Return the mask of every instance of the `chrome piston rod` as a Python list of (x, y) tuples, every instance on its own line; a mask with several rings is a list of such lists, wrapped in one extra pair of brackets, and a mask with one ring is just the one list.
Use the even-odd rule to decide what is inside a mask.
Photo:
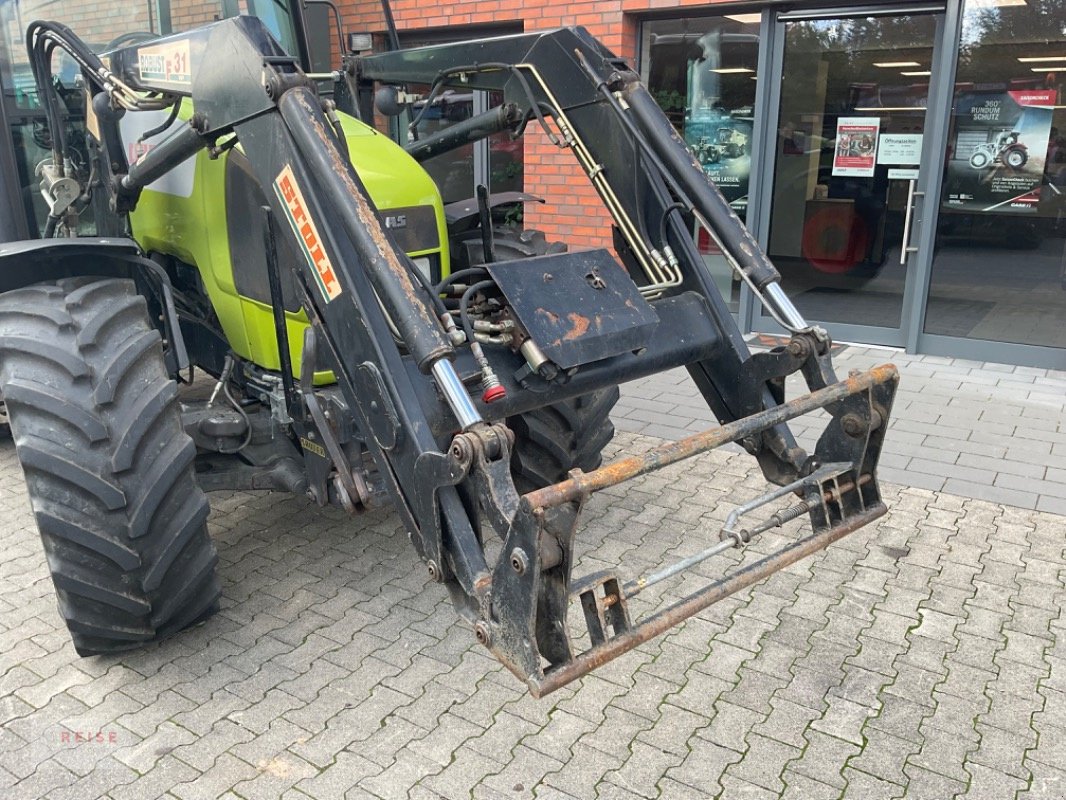
[(461, 380), (457, 374), (452, 363), (445, 358), (441, 358), (432, 365), (431, 371), (433, 376), (446, 399), (462, 430), (466, 431), (483, 420)]
[(776, 311), (792, 332), (796, 332), (808, 329), (810, 326), (788, 296), (781, 287), (779, 283), (774, 282), (767, 284), (761, 295), (765, 303), (772, 306), (771, 310)]

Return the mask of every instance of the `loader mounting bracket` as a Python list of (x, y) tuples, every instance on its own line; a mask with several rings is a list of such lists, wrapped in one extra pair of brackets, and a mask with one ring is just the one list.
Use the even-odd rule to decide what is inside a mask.
[(486, 268), (505, 296), (512, 311), (528, 334), (550, 360), (565, 370), (646, 347), (660, 320), (627, 273), (605, 249), (556, 254), (490, 264)]

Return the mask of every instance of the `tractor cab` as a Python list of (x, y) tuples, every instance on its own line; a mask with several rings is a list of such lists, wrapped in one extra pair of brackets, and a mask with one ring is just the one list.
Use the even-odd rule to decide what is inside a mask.
[[(277, 41), (309, 71), (328, 71), (330, 32), (326, 5), (285, 0), (171, 0), (167, 2), (89, 2), (85, 0), (0, 0), (0, 123), (0, 176), (5, 196), (0, 197), (0, 242), (40, 237), (45, 227), (48, 208), (38, 189), (37, 166), (51, 154), (46, 111), (40, 104), (26, 51), (24, 32), (31, 21), (45, 17), (78, 29), (96, 52), (106, 52), (197, 27), (211, 22), (240, 15), (259, 17)], [(68, 115), (68, 139), (71, 144), (71, 165), (76, 176), (88, 179), (88, 155), (85, 151), (80, 73), (73, 60), (60, 50), (55, 55), (55, 77)], [(83, 213), (79, 230), (83, 235), (96, 232), (91, 212)]]

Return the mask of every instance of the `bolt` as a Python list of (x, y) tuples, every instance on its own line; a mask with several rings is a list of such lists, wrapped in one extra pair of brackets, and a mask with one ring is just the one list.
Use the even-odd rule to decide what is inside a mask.
[(474, 626), (475, 637), (478, 643), (486, 647), (490, 647), (492, 642), (491, 630), (487, 622), (480, 620)]
[(460, 463), (466, 463), (472, 459), (473, 455), (473, 449), (469, 440), (464, 437), (456, 437), (452, 443), (450, 453), (453, 458)]
[(430, 579), (436, 582), (440, 582), (441, 578), (440, 570), (436, 562), (431, 560), (427, 562), (427, 569)]
[(806, 344), (802, 340), (796, 339), (792, 339), (787, 346), (787, 350), (790, 355), (798, 358), (806, 356)]
[(843, 416), (841, 420), (841, 426), (846, 434), (853, 437), (858, 437), (864, 434), (866, 430), (866, 426), (862, 419), (856, 414), (850, 413)]
[(526, 571), (528, 567), (528, 557), (523, 549), (517, 547), (513, 549), (510, 558), (510, 562), (513, 569), (518, 575), (523, 575)]

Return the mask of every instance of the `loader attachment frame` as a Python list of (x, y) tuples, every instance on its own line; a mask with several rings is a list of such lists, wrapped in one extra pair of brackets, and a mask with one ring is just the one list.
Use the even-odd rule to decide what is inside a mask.
[[(675, 626), (713, 604), (814, 553), (886, 513), (871, 467), (879, 453), (898, 377), (895, 367), (885, 365), (748, 417), (609, 464), (587, 474), (576, 471), (567, 480), (522, 496), (493, 578), (495, 601), (493, 621), (478, 630), (478, 638), (527, 685), (534, 696), (543, 696)], [(598, 572), (570, 584), (570, 566), (579, 511), (592, 494), (644, 474), (756, 434), (772, 426), (821, 408), (830, 409), (843, 424), (830, 426), (819, 450), (841, 460), (819, 466), (809, 474), (732, 513), (719, 541), (694, 556), (628, 583), (615, 571)], [(737, 569), (636, 624), (630, 619), (626, 601), (646, 589), (731, 548), (742, 548), (758, 534), (802, 516), (810, 517), (811, 532), (772, 554)], [(557, 614), (564, 616), (571, 596), (583, 611), (592, 647), (576, 654), (565, 626), (552, 625)], [(794, 492), (801, 501), (751, 528), (737, 528), (740, 515)], [(557, 542), (562, 552), (545, 565), (543, 541)], [(551, 511), (567, 509), (565, 529), (552, 524)]]
[[(781, 290), (776, 270), (702, 170), (633, 72), (580, 28), (347, 59), (342, 79), (363, 94), (377, 81), (502, 90), (519, 127), (534, 123), (580, 163), (614, 220), (617, 259), (605, 250), (558, 254), (517, 262), (488, 264), (458, 302), (461, 322), (472, 299), (492, 331), (513, 331), (513, 339), (491, 335), (483, 348), (472, 323), (461, 336), (441, 283), (431, 287), (382, 223), (339, 133), (334, 109), (256, 18), (240, 17), (111, 53), (105, 65), (65, 26), (34, 22), (29, 38), (39, 89), (49, 99), (49, 76), (40, 71), (56, 45), (75, 55), (87, 80), (92, 126), (101, 130), (100, 179), (117, 216), (135, 207), (142, 189), (202, 149), (217, 156), (238, 142), (265, 194), (270, 235), (286, 236), (296, 257), (267, 264), (278, 306), (278, 269), (290, 270), (310, 325), (304, 335), (302, 380), (285, 379), (286, 434), (320, 476), (353, 506), (369, 475), (342, 448), (337, 430), (353, 429), (432, 580), (446, 585), (459, 612), (472, 621), (476, 637), (541, 696), (884, 513), (875, 474), (898, 377), (890, 365), (837, 381), (827, 332), (808, 325)], [(736, 510), (720, 544), (634, 583), (613, 572), (571, 582), (579, 515), (591, 493), (729, 442), (739, 442), (757, 461), (774, 490)], [(687, 369), (722, 426), (519, 496), (512, 473), (514, 435), (506, 420), (525, 412), (682, 365)], [(740, 569), (641, 623), (629, 619), (627, 600), (649, 585), (800, 515), (809, 517), (813, 530), (780, 552)], [(691, 224), (705, 227), (752, 290), (792, 335), (786, 345), (751, 355), (693, 242)], [(191, 96), (197, 113), (133, 165), (127, 164), (117, 129), (121, 114), (169, 106)], [(812, 454), (798, 445), (786, 422), (820, 408), (829, 413), (827, 426)], [(576, 592), (593, 646), (578, 654), (566, 629), (568, 609)], [(744, 528), (739, 519), (793, 493), (801, 502)], [(801, 373), (811, 393), (786, 402), (785, 379)], [(499, 536), (504, 548), (491, 565), (483, 538), (485, 528)], [(337, 387), (318, 389), (313, 375), (327, 369), (336, 375)], [(279, 344), (288, 349), (283, 315), (275, 314)], [(184, 69), (160, 76), (155, 66), (177, 63)]]

